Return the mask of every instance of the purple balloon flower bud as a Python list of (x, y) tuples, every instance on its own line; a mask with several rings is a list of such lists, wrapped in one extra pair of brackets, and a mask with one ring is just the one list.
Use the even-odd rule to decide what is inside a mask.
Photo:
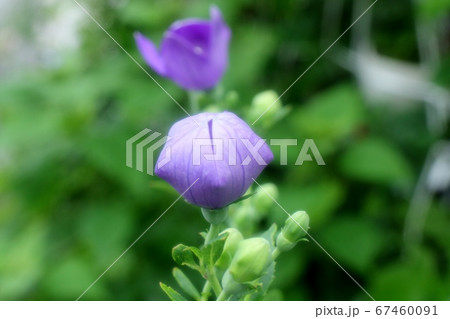
[(210, 10), (210, 20), (191, 19), (181, 20), (173, 23), (165, 33), (161, 44), (161, 48), (159, 51), (154, 44), (140, 33), (135, 33), (135, 39), (139, 50), (146, 62), (151, 67), (159, 74), (171, 79), (180, 86), (189, 90), (201, 90), (211, 88), (216, 85), (223, 75), (228, 63), (228, 46), (231, 33), (229, 27), (225, 24), (220, 11), (217, 7), (212, 6)]
[[(231, 112), (224, 112), (220, 113), (203, 113), (176, 122), (171, 128), (168, 135), (168, 139), (160, 155), (155, 168), (155, 174), (168, 182), (181, 194), (186, 192), (183, 196), (189, 202), (198, 206), (213, 209), (223, 208), (241, 197), (269, 162), (273, 160), (273, 155), (269, 147), (264, 140), (257, 136), (245, 122)], [(189, 188), (194, 183), (193, 187)]]

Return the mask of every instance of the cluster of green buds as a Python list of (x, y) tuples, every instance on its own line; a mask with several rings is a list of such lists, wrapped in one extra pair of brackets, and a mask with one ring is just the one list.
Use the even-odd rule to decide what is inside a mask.
[[(206, 281), (201, 293), (181, 270), (176, 267), (173, 274), (177, 282), (185, 294), (196, 300), (209, 300), (213, 293), (218, 300), (259, 300), (265, 296), (275, 275), (275, 261), (280, 253), (290, 250), (299, 242), (305, 239), (309, 225), (309, 215), (303, 211), (296, 212), (287, 218), (281, 230), (277, 232), (277, 227), (274, 223), (270, 228), (262, 233), (254, 234), (247, 239), (237, 228), (230, 227), (220, 232), (221, 227), (226, 223), (227, 209), (215, 210), (202, 209), (205, 219), (211, 224), (208, 232), (202, 234), (206, 242), (200, 247), (191, 247), (181, 244), (176, 246), (172, 253), (175, 261), (182, 266), (186, 266), (199, 272)], [(170, 287), (161, 283), (161, 287), (172, 300), (186, 300), (185, 297)], [(260, 204), (264, 204), (261, 198)]]
[[(223, 289), (220, 299), (224, 299), (232, 297), (238, 298), (244, 294), (248, 293), (248, 287), (257, 287), (261, 282), (261, 278), (266, 274), (271, 265), (274, 265), (274, 261), (280, 253), (290, 250), (299, 242), (305, 239), (309, 226), (309, 217), (307, 213), (303, 211), (298, 211), (288, 217), (285, 222), (284, 226), (273, 241), (272, 246), (267, 239), (260, 237), (253, 237), (248, 239), (244, 239), (240, 231), (234, 228), (229, 228), (221, 233), (227, 235), (222, 254), (216, 263), (217, 267), (225, 272), (222, 278), (222, 285)], [(253, 206), (255, 209), (266, 208), (269, 202), (264, 200), (267, 197), (262, 197), (255, 201)], [(276, 192), (276, 187), (272, 187), (272, 184), (268, 184), (265, 191)]]
[(309, 215), (303, 211), (295, 212), (287, 218), (281, 230), (277, 234), (275, 225), (271, 238), (255, 237), (244, 239), (244, 237), (252, 236), (257, 225), (268, 213), (278, 195), (278, 189), (273, 183), (261, 184), (262, 189), (255, 193), (247, 200), (237, 204), (234, 209), (232, 221), (235, 227), (224, 230), (220, 235), (227, 235), (222, 254), (215, 265), (223, 274), (221, 282), (223, 290), (219, 300), (232, 299), (238, 299), (255, 289), (261, 288), (264, 276), (270, 275), (269, 282), (274, 275), (268, 273), (275, 268), (275, 260), (280, 253), (290, 250), (299, 242), (305, 239), (309, 226)]
[(305, 240), (309, 226), (309, 217), (307, 213), (303, 211), (298, 211), (288, 217), (285, 222), (284, 226), (278, 234), (273, 242), (272, 246), (267, 239), (260, 237), (253, 237), (245, 240), (237, 229), (232, 228), (225, 231), (228, 235), (222, 255), (216, 264), (222, 270), (228, 267), (222, 278), (222, 284), (223, 290), (221, 295), (221, 299), (225, 299), (231, 296), (237, 298), (244, 294), (248, 293), (248, 287), (256, 287), (261, 284), (261, 278), (266, 275), (268, 271), (280, 253), (285, 252), (291, 249), (299, 242)]

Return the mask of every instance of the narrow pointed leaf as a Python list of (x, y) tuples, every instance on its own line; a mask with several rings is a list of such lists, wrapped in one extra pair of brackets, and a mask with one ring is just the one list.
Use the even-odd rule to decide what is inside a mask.
[(255, 194), (256, 194), (256, 192), (252, 192), (252, 193), (245, 195), (241, 197), (229, 204), (229, 205), (233, 204), (238, 203), (251, 197)]
[(196, 300), (201, 300), (201, 296), (199, 292), (187, 276), (178, 268), (174, 268), (173, 271), (173, 275), (175, 279), (180, 287), (185, 293), (191, 297)]
[(172, 301), (187, 301), (187, 299), (185, 298), (179, 293), (175, 290), (169, 286), (165, 285), (164, 283), (160, 282), (160, 286), (161, 288), (167, 295)]

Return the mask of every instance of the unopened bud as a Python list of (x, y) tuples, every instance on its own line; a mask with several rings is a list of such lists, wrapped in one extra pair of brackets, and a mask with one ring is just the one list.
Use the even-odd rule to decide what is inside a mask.
[(240, 242), (236, 252), (231, 262), (231, 264), (228, 270), (236, 282), (241, 283), (252, 281), (262, 276), (272, 260), (271, 252), (269, 243), (266, 239), (259, 237), (247, 239)]
[(277, 238), (277, 248), (281, 251), (286, 251), (292, 249), (298, 241), (302, 239), (307, 233), (309, 226), (309, 217), (307, 213), (303, 211), (298, 211), (286, 219), (285, 224)]
[(222, 254), (215, 264), (220, 269), (224, 270), (229, 266), (232, 259), (238, 247), (238, 244), (243, 240), (243, 236), (237, 229), (233, 228), (229, 228), (224, 230), (221, 234), (227, 233), (227, 238), (225, 242)]
[(275, 184), (271, 183), (261, 184), (261, 188), (257, 190), (257, 191), (251, 198), (253, 205), (258, 213), (264, 215), (273, 204), (275, 199), (277, 199), (278, 195), (278, 190)]
[(282, 103), (279, 99), (279, 95), (273, 90), (269, 90), (259, 93), (254, 96), (250, 110), (248, 115), (249, 121), (253, 121), (258, 120), (262, 113), (264, 117), (269, 120), (273, 119), (273, 118), (282, 107)]
[(239, 96), (237, 92), (235, 91), (228, 91), (225, 96), (224, 99), (224, 104), (228, 106), (229, 108), (237, 105), (239, 101)]
[(244, 236), (249, 236), (253, 234), (255, 230), (256, 225), (255, 214), (253, 206), (242, 205), (237, 207), (237, 209), (232, 216), (233, 221), (232, 225), (241, 231)]

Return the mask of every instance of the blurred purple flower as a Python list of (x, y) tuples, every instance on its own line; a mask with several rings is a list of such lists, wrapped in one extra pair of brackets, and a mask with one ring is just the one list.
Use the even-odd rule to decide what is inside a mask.
[(135, 38), (139, 51), (149, 66), (161, 75), (171, 79), (180, 86), (188, 90), (198, 90), (209, 89), (216, 85), (223, 75), (228, 63), (228, 46), (231, 33), (229, 27), (225, 24), (220, 11), (217, 7), (212, 6), (210, 10), (210, 20), (192, 19), (181, 20), (173, 23), (165, 33), (162, 41), (160, 50), (148, 39), (138, 32), (135, 33)]
[[(198, 179), (196, 183), (184, 194), (184, 198), (189, 202), (198, 206), (212, 209), (216, 209), (224, 207), (241, 197), (269, 162), (273, 160), (273, 155), (269, 147), (264, 140), (257, 136), (245, 122), (231, 112), (223, 112), (221, 113), (203, 113), (176, 122), (171, 128), (168, 134), (169, 138), (162, 151), (155, 166), (155, 174), (165, 180), (175, 188), (180, 194), (184, 192)], [(164, 163), (169, 156), (170, 160)]]

